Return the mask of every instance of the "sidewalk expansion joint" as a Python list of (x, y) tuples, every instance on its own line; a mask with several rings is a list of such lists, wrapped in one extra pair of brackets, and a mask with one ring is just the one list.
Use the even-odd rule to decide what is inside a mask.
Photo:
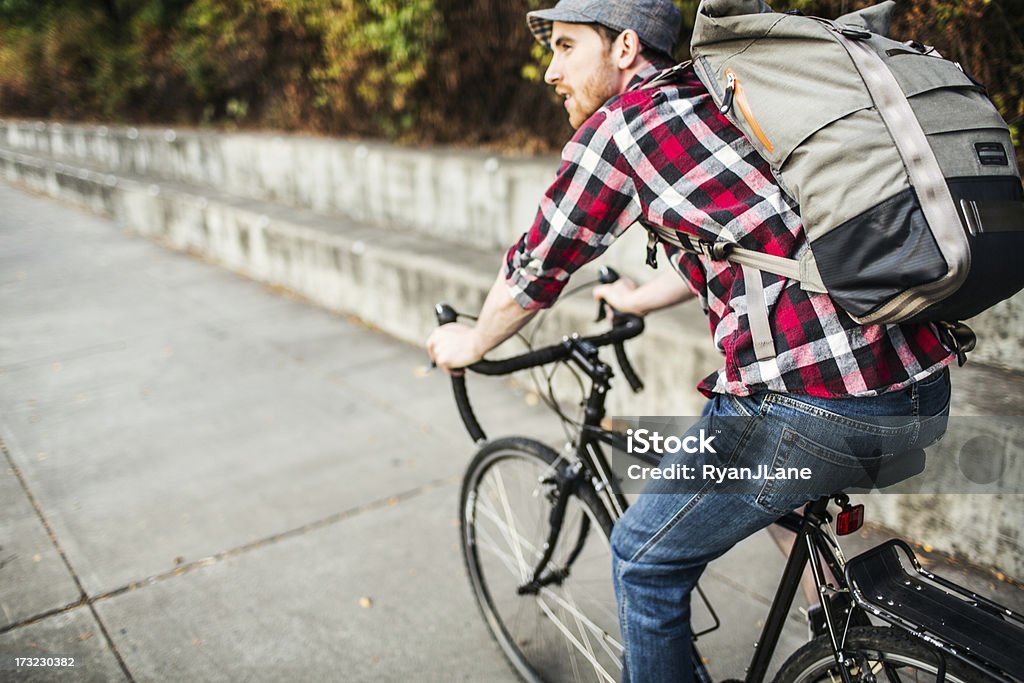
[[(151, 585), (175, 578), (234, 557), (324, 528), (366, 513), (394, 506), (434, 490), (458, 483), (463, 476), (459, 474), (435, 480), (414, 488), (346, 510), (328, 516), (301, 526), (223, 551), (211, 556), (183, 564), (171, 570), (145, 578), (95, 596), (88, 596), (75, 574), (71, 571), (82, 597), (76, 602), (35, 615), (0, 629), (0, 635), (47, 618), (85, 606), (89, 607), (98, 623), (99, 619), (93, 607), (95, 603), (110, 599)], [(117, 653), (102, 623), (99, 624), (112, 649)], [(1, 439), (0, 445), (12, 466), (14, 465)], [(44, 518), (44, 524), (56, 546), (56, 540)], [(122, 665), (124, 672), (130, 681), (134, 680)], [(70, 570), (70, 566), (59, 547), (60, 552)], [(37, 501), (30, 494), (34, 507)], [(37, 514), (42, 518), (40, 510), (36, 507)], [(15, 467), (15, 471), (21, 481), (20, 474)], [(121, 662), (120, 654), (117, 661)]]
[(76, 571), (71, 564), (52, 527), (45, 515), (37, 499), (29, 487), (27, 481), (11, 455), (4, 440), (0, 437), (0, 449), (29, 501), (77, 588), (80, 598), (77, 602), (50, 612), (43, 616), (32, 617), (25, 621), (0, 630), (0, 634), (27, 623), (31, 623), (50, 615), (69, 611), (79, 606), (87, 606), (103, 637), (114, 656), (122, 672), (130, 683), (134, 683), (134, 679), (105, 625), (93, 606)]
[(333, 525), (376, 510), (394, 506), (436, 489), (456, 483), (461, 480), (462, 474), (432, 481), (412, 489), (339, 512), (301, 526), (223, 551), (211, 556), (183, 564), (170, 570), (98, 595), (89, 599), (90, 603), (102, 601), (157, 583), (184, 575), (201, 568), (213, 565), (225, 560)]
[(88, 605), (89, 601), (85, 596), (78, 600), (69, 604), (40, 613), (31, 616), (14, 623), (12, 623), (0, 628), (0, 635), (31, 625), (57, 615), (72, 611)]

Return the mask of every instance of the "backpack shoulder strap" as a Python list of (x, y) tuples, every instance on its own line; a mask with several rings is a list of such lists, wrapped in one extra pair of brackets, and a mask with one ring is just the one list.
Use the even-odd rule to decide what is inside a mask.
[(640, 86), (640, 89), (645, 89), (659, 87), (672, 84), (677, 81), (681, 73), (692, 64), (692, 59), (678, 64), (660, 73), (654, 78)]

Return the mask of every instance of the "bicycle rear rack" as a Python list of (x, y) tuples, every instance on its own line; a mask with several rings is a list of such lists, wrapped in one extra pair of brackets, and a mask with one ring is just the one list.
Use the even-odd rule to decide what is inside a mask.
[[(857, 603), (870, 613), (907, 630), (943, 651), (1001, 680), (1024, 680), (1024, 617), (1007, 608), (923, 569), (909, 545), (895, 538), (848, 561), (845, 570), (847, 582)], [(900, 556), (905, 555), (910, 567)]]

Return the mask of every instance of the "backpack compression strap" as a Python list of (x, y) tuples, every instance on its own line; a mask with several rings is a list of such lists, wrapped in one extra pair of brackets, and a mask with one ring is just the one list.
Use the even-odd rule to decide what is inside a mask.
[(816, 269), (804, 262), (739, 247), (735, 243), (723, 241), (711, 243), (671, 229), (659, 226), (644, 226), (649, 230), (648, 264), (656, 268), (656, 242), (662, 241), (679, 248), (688, 253), (705, 256), (713, 260), (724, 260), (742, 266), (746, 292), (748, 323), (752, 334), (755, 353), (758, 360), (768, 360), (776, 356), (769, 320), (768, 306), (764, 291), (761, 272), (766, 271), (788, 279), (797, 280), (803, 290), (823, 293), (827, 292)]

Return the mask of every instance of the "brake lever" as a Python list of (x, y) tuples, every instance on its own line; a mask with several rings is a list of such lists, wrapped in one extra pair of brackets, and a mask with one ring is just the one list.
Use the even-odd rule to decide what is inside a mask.
[[(601, 266), (598, 272), (598, 279), (601, 284), (610, 284), (618, 280), (620, 276), (614, 269), (608, 266)], [(604, 299), (599, 299), (597, 316), (594, 322), (600, 322), (606, 319), (608, 310), (610, 307)], [(613, 315), (613, 319), (617, 313), (612, 309)]]

